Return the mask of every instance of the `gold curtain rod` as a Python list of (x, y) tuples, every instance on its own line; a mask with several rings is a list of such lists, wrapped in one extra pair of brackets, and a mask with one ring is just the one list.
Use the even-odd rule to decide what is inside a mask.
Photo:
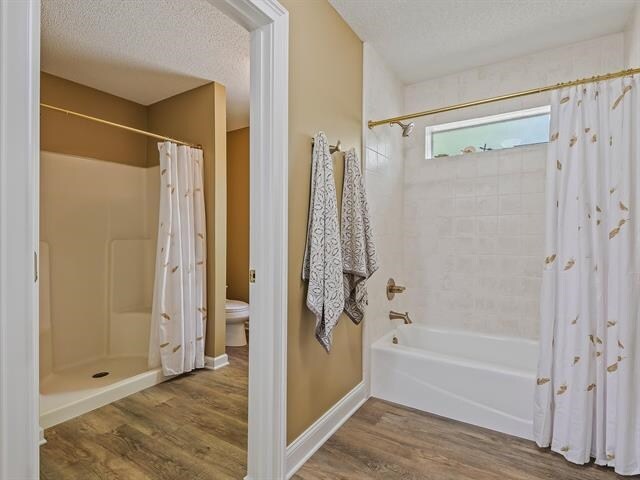
[(467, 102), (405, 115), (374, 121), (369, 121), (368, 126), (370, 129), (377, 126), (436, 114), (476, 106), (487, 104), (504, 100), (513, 99), (563, 88), (578, 85), (597, 82), (640, 73), (640, 68), (634, 68), (592, 77), (531, 89), (513, 93)]
[(202, 149), (202, 146), (193, 144), (157, 134), (132, 127), (120, 124), (84, 114), (40, 102), (40, 106), (46, 108), (56, 111), (75, 116), (103, 124), (115, 127), (161, 140), (169, 141), (178, 144), (198, 149)]

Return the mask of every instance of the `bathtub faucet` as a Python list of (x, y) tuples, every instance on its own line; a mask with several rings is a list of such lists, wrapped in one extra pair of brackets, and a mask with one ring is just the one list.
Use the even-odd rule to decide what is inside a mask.
[(408, 312), (402, 313), (397, 312), (393, 311), (389, 311), (389, 318), (390, 320), (401, 319), (403, 320), (404, 324), (410, 324), (413, 322), (412, 321), (409, 316)]

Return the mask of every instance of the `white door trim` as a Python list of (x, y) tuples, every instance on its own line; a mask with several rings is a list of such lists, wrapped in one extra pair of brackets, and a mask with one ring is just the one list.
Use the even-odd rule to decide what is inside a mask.
[(35, 256), (38, 250), (39, 156), (39, 98), (40, 0), (19, 2), (2, 0), (0, 4), (0, 479), (38, 479), (39, 456), (38, 347), (38, 307), (37, 284), (35, 277)]
[[(38, 380), (38, 346), (37, 285), (33, 278), (34, 255), (38, 245), (39, 84), (40, 64), (40, 0), (18, 2), (0, 0), (0, 334), (0, 480), (17, 478), (37, 479), (39, 475)], [(251, 346), (249, 361), (249, 412), (248, 479), (283, 479), (285, 475), (286, 436), (286, 379), (288, 163), (288, 13), (276, 0), (208, 0), (251, 31), (251, 193), (251, 268), (256, 270), (256, 282), (250, 288)]]
[(288, 56), (289, 51), (288, 28), (288, 13), (276, 0), (208, 0), (251, 32), (250, 192), (250, 268), (256, 270), (256, 278), (250, 289), (250, 324), (248, 426), (249, 431), (247, 480), (285, 479), (286, 440), (287, 277), (288, 261)]

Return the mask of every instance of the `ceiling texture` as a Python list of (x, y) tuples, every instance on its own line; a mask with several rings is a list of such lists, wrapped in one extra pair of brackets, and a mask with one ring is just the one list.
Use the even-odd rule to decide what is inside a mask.
[(212, 81), (225, 85), (227, 92), (227, 130), (249, 126), (249, 103), (250, 93), (249, 70), (250, 57), (249, 33), (204, 0), (42, 0), (42, 37), (41, 64), (44, 71), (144, 105), (148, 105)]
[(411, 84), (481, 66), (498, 62), (548, 49), (622, 31), (637, 0), (328, 0), (364, 42), (371, 43), (387, 64), (405, 84)]

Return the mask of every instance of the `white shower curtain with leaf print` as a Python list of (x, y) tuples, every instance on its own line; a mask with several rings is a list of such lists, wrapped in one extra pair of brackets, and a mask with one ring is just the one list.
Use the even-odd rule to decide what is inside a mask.
[(204, 367), (204, 341), (206, 321), (206, 236), (203, 188), (203, 154), (201, 150), (168, 142), (158, 144), (160, 159), (160, 205), (149, 355), (150, 367), (162, 366), (164, 375), (173, 375)]
[(538, 445), (550, 448), (572, 462), (582, 464), (594, 457), (597, 464), (614, 467), (617, 473), (628, 475), (640, 473), (640, 336), (638, 302), (640, 295), (640, 224), (639, 151), (640, 129), (640, 85), (637, 77), (625, 77), (608, 81), (566, 88), (553, 93), (546, 179), (546, 244), (541, 299), (541, 336), (534, 418), (534, 434)]

